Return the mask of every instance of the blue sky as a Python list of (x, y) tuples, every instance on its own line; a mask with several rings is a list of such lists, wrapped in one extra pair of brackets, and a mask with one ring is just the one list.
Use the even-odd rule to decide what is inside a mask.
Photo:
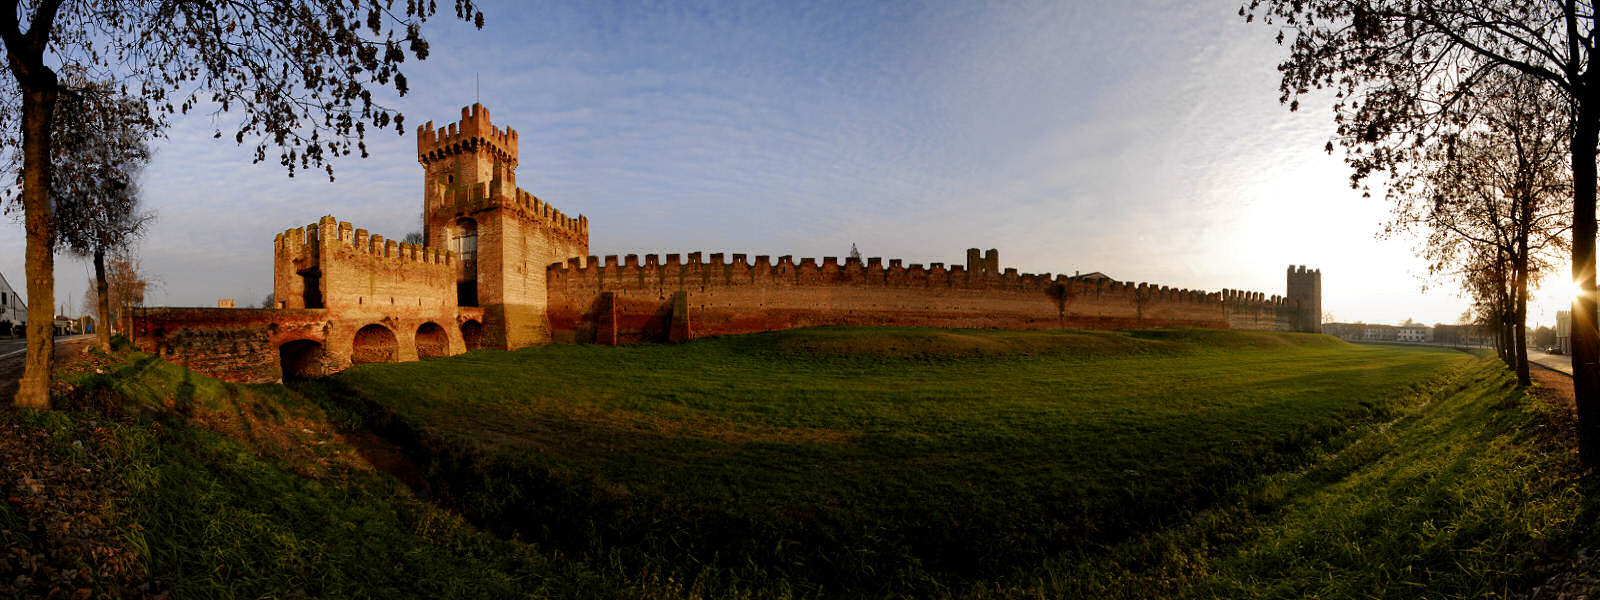
[[(250, 165), (249, 150), (209, 136), (215, 126), (227, 130), (237, 115), (194, 115), (176, 124), (144, 178), (145, 199), (159, 218), (140, 248), (144, 268), (159, 281), (152, 304), (206, 306), (223, 297), (254, 305), (271, 290), (272, 235), (329, 214), (393, 238), (418, 228), (422, 171), (415, 161), (415, 125), (452, 122), (476, 98), (491, 110), (494, 122), (520, 131), (519, 185), (569, 213), (590, 217), (592, 255), (708, 251), (840, 257), (855, 242), (865, 255), (919, 262), (961, 262), (966, 247), (999, 248), (1002, 265), (1032, 272), (1104, 271), (1115, 278), (1206, 290), (1233, 288), (1283, 294), (1285, 266), (1301, 263), (1324, 270), (1324, 307), (1340, 320), (1453, 322), (1466, 303), (1447, 290), (1423, 294), (1410, 240), (1374, 240), (1388, 205), (1349, 190), (1342, 161), (1321, 151), (1333, 123), (1324, 105), (1290, 113), (1277, 102), (1275, 30), (1238, 19), (1236, 4), (1149, 0), (1137, 2), (748, 3), (486, 2), (483, 31), (442, 18), (424, 27), (433, 55), (406, 65), (412, 93), (388, 103), (406, 113), (406, 135), (383, 132), (368, 141), (372, 157), (337, 162), (335, 183), (314, 172), (290, 178), (274, 162)], [(0, 272), (22, 281), (22, 227), (0, 227)], [(58, 303), (81, 299), (89, 269), (74, 259), (58, 260)]]

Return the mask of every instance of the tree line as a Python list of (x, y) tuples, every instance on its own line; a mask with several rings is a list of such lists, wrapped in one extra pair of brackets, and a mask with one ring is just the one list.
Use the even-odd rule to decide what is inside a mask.
[(1325, 149), (1343, 148), (1353, 187), (1366, 189), (1374, 178), (1385, 180), (1396, 211), (1390, 230), (1427, 229), (1423, 250), (1433, 272), (1457, 279), (1473, 296), (1478, 320), (1494, 329), (1505, 360), (1516, 368), (1519, 382), (1528, 383), (1525, 322), (1528, 285), (1549, 272), (1553, 257), (1570, 257), (1572, 278), (1581, 291), (1572, 303), (1571, 350), (1580, 453), (1588, 465), (1600, 464), (1600, 333), (1596, 327), (1596, 159), (1600, 144), (1600, 70), (1595, 10), (1592, 3), (1569, 0), (1248, 0), (1237, 11), (1246, 22), (1260, 21), (1277, 29), (1276, 39), (1288, 55), (1280, 64), (1279, 100), (1295, 111), (1307, 96), (1332, 98), (1333, 134)]
[[(100, 317), (100, 344), (107, 344), (113, 304), (118, 302), (123, 329), (140, 293), (112, 290), (107, 265), (136, 265), (125, 252), (151, 216), (138, 210), (137, 175), (149, 158), (148, 140), (161, 134), (170, 119), (201, 109), (219, 120), (212, 136), (253, 147), (255, 162), (267, 161), (271, 152), (291, 177), (297, 170), (322, 169), (332, 180), (334, 160), (355, 153), (365, 158), (367, 133), (388, 128), (403, 134), (403, 114), (376, 101), (373, 92), (391, 91), (403, 96), (409, 88), (401, 67), (407, 59), (425, 59), (430, 51), (421, 26), (439, 13), (435, 2), (379, 0), (260, 0), (247, 2), (108, 0), (0, 0), (0, 31), (9, 77), (0, 75), (0, 151), (18, 178), (4, 203), (7, 212), (20, 212), (26, 236), (27, 360), (14, 403), (24, 407), (49, 408), (54, 316), (54, 253), (61, 248), (96, 262), (95, 300)], [(482, 28), (484, 17), (471, 0), (454, 0), (455, 18)], [(238, 117), (230, 126), (220, 120), (225, 114)]]

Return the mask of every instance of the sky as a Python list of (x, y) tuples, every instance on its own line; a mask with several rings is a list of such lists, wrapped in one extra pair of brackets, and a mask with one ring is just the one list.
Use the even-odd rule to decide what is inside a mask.
[[(1002, 266), (1037, 273), (1104, 272), (1117, 279), (1212, 291), (1229, 288), (1283, 295), (1289, 264), (1322, 269), (1324, 310), (1337, 321), (1454, 323), (1467, 305), (1448, 282), (1426, 281), (1411, 239), (1378, 239), (1390, 204), (1350, 189), (1342, 156), (1322, 150), (1334, 126), (1327, 105), (1313, 100), (1294, 113), (1278, 102), (1276, 30), (1238, 18), (1236, 3), (1132, 0), (1125, 2), (773, 2), (767, 3), (481, 2), (487, 20), (481, 31), (442, 15), (423, 26), (432, 55), (404, 66), (412, 92), (384, 102), (406, 115), (406, 132), (370, 135), (370, 158), (345, 157), (335, 164), (335, 182), (316, 171), (290, 177), (274, 160), (251, 165), (251, 150), (210, 134), (234, 125), (239, 115), (193, 114), (173, 124), (142, 180), (145, 207), (158, 215), (137, 253), (156, 284), (149, 305), (212, 306), (221, 297), (256, 306), (272, 289), (272, 235), (332, 215), (393, 239), (418, 229), (423, 176), (415, 155), (415, 125), (452, 123), (475, 100), (520, 134), (519, 185), (567, 213), (589, 217), (591, 255), (696, 251), (821, 257), (846, 255), (854, 242), (867, 257), (902, 258), (907, 263), (963, 263), (966, 247), (998, 248)], [(92, 267), (65, 255), (57, 261), (57, 302), (77, 313)], [(23, 227), (0, 223), (0, 272), (19, 287), (23, 281)], [(1557, 299), (1541, 297), (1529, 323), (1553, 323)]]

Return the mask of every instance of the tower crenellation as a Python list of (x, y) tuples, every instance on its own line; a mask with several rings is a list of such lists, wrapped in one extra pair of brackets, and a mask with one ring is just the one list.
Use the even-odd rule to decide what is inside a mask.
[(455, 297), (462, 307), (481, 308), (484, 312), (483, 344), (487, 347), (510, 349), (548, 341), (544, 265), (588, 254), (588, 219), (581, 215), (571, 216), (517, 186), (518, 135), (515, 129), (495, 127), (488, 109), (476, 104), (462, 109), (461, 121), (436, 129), (431, 121), (418, 129), (418, 160), (424, 169), (423, 234), (428, 245), (450, 249), (460, 258), (454, 263)]
[(1311, 333), (1321, 333), (1321, 274), (1319, 269), (1308, 269), (1303, 265), (1289, 265), (1286, 275), (1286, 296), (1283, 301), (1293, 310), (1293, 330)]

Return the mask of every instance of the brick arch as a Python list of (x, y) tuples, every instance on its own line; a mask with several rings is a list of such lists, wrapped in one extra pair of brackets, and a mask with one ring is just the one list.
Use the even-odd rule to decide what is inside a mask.
[(365, 326), (356, 332), (351, 353), (351, 363), (363, 363), (394, 362), (398, 360), (398, 341), (393, 331), (383, 325), (374, 323)]
[(449, 336), (443, 328), (435, 323), (428, 321), (421, 324), (416, 331), (415, 336), (416, 351), (419, 358), (429, 358), (444, 357), (450, 355), (450, 345)]
[(281, 372), (284, 380), (317, 378), (326, 375), (327, 369), (326, 365), (327, 357), (323, 344), (319, 341), (306, 339), (297, 339), (280, 344), (278, 348)]

